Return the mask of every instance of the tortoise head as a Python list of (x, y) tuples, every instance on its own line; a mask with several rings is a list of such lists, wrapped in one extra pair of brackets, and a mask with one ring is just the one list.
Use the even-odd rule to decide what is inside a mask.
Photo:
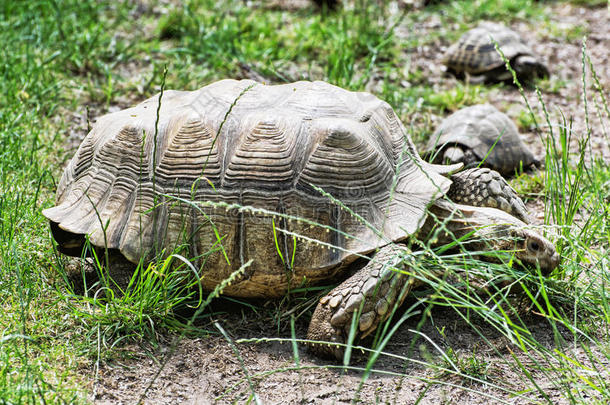
[(518, 77), (523, 78), (527, 80), (531, 80), (537, 78), (545, 78), (549, 76), (549, 72), (546, 66), (538, 61), (536, 58), (530, 55), (524, 55), (526, 54), (515, 57), (511, 62), (511, 65), (517, 74)]
[[(560, 263), (560, 257), (555, 248), (552, 242), (536, 232), (523, 223), (515, 219), (514, 223), (494, 224), (487, 225), (476, 229), (474, 234), (475, 242), (467, 242), (469, 249), (492, 252), (506, 252), (512, 254), (523, 267), (530, 269), (535, 269), (539, 267), (542, 274), (546, 276), (550, 274)], [(502, 260), (493, 254), (485, 255), (485, 260), (493, 261)]]
[(539, 267), (543, 275), (548, 275), (560, 264), (560, 257), (556, 250), (554, 245), (547, 239), (531, 229), (521, 227), (511, 226), (509, 232), (511, 238), (502, 239), (508, 244), (512, 244), (512, 246), (506, 246), (507, 250), (509, 249), (514, 252), (516, 257), (525, 265), (529, 267)]
[[(435, 215), (428, 217), (420, 231), (421, 235), (431, 235), (440, 218), (446, 231), (435, 233), (434, 246), (454, 244), (458, 237), (464, 242), (463, 247), (471, 251), (486, 252), (507, 252), (513, 254), (523, 266), (530, 268), (539, 267), (544, 275), (550, 274), (559, 264), (560, 258), (553, 243), (538, 233), (524, 222), (512, 215), (496, 208), (459, 204), (439, 199), (430, 208), (430, 212)], [(486, 254), (481, 257), (485, 260), (496, 261), (500, 258), (494, 254)]]

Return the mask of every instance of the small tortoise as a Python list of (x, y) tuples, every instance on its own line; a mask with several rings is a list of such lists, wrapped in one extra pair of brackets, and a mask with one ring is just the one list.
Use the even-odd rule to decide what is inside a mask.
[(483, 161), (482, 166), (491, 168), (506, 176), (514, 173), (521, 168), (526, 169), (532, 166), (539, 166), (540, 162), (527, 147), (521, 139), (516, 126), (508, 116), (489, 104), (482, 104), (464, 108), (452, 114), (443, 121), (429, 140), (424, 153), (431, 157), (435, 163), (455, 163), (462, 162), (467, 167), (477, 166)]
[(454, 44), (449, 47), (443, 57), (442, 61), (447, 67), (449, 72), (460, 78), (467, 76), (470, 82), (484, 82), (489, 83), (507, 81), (512, 81), (512, 75), (506, 68), (505, 63), (495, 48), (495, 40), (521, 82), (527, 82), (537, 77), (548, 77), (549, 73), (547, 67), (539, 61), (532, 50), (525, 43), (516, 32), (500, 24), (488, 22), (484, 22), (475, 28), (468, 31)]
[[(407, 252), (397, 243), (418, 232), (425, 239), (434, 225), (428, 206), (435, 217), (447, 219), (447, 229), (458, 236), (474, 230), (481, 249), (509, 249), (518, 259), (547, 273), (559, 264), (554, 246), (515, 217), (495, 208), (461, 205), (443, 198), (453, 183), (446, 175), (460, 166), (431, 165), (420, 158), (399, 119), (388, 104), (367, 93), (353, 93), (320, 81), (268, 86), (251, 81), (224, 80), (191, 92), (165, 91), (160, 103), (158, 95), (132, 108), (100, 117), (69, 163), (57, 189), (57, 206), (44, 210), (61, 253), (80, 255), (87, 236), (94, 247), (108, 249), (112, 262), (109, 270), (111, 277), (116, 264), (152, 259), (157, 252), (181, 250), (200, 271), (202, 287), (210, 291), (242, 267), (246, 272), (223, 290), (225, 295), (244, 297), (279, 297), (292, 288), (342, 278), (346, 281), (321, 299), (311, 321), (308, 338), (343, 343), (355, 312), (363, 304), (358, 324), (361, 337), (373, 331), (403, 299), (402, 289), (410, 284), (405, 274), (394, 270), (401, 268), (400, 255)], [(504, 180), (496, 173), (489, 176), (467, 175), (462, 184), (476, 193), (485, 188), (486, 196), (467, 200), (485, 204), (508, 189), (483, 186)], [(516, 195), (504, 196), (517, 216), (524, 207)], [(320, 344), (316, 350), (321, 354), (340, 355), (340, 349)], [(366, 265), (353, 269), (357, 259), (377, 253)]]

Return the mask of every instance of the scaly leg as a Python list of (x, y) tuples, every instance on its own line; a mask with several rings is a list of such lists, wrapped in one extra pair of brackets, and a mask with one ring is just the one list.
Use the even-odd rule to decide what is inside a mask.
[(525, 223), (531, 223), (526, 208), (522, 200), (501, 175), (496, 171), (485, 168), (472, 168), (474, 169), (465, 170), (451, 176), (452, 184), (446, 196), (452, 201), (456, 203), (481, 207), (490, 207), (500, 209), (518, 218)]
[[(358, 329), (355, 337), (363, 338), (377, 329), (380, 324), (389, 317), (394, 306), (402, 304), (403, 300), (414, 284), (414, 279), (399, 270), (402, 268), (402, 256), (407, 249), (393, 244), (380, 249), (369, 263), (326, 295), (321, 298), (311, 320), (308, 331), (308, 339), (341, 344), (345, 343), (348, 338), (354, 316), (358, 317), (355, 324)], [(345, 347), (338, 345), (318, 344), (311, 347), (312, 351), (320, 356), (341, 358)]]

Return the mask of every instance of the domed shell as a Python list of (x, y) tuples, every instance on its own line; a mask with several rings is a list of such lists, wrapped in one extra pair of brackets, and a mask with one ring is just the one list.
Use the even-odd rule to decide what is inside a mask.
[(436, 154), (435, 162), (440, 162), (442, 158), (442, 149), (454, 145), (460, 145), (470, 149), (479, 161), (485, 159), (483, 166), (489, 167), (505, 175), (513, 174), (515, 170), (522, 164), (524, 168), (537, 163), (537, 160), (521, 139), (516, 126), (508, 116), (489, 104), (481, 104), (464, 108), (454, 113), (445, 119), (430, 138), (426, 147), (426, 155)]
[(464, 72), (475, 75), (484, 73), (497, 68), (504, 66), (504, 62), (495, 48), (495, 44), (491, 39), (495, 40), (507, 59), (510, 60), (519, 55), (534, 55), (533, 51), (525, 43), (516, 32), (500, 24), (488, 22), (482, 22), (479, 26), (464, 33), (459, 40), (448, 48), (443, 57), (443, 64), (458, 72)]
[[(203, 287), (211, 289), (251, 259), (246, 278), (226, 288), (225, 293), (236, 296), (276, 296), (284, 294), (287, 288), (331, 278), (338, 267), (391, 241), (401, 240), (416, 231), (423, 220), (427, 205), (447, 190), (451, 181), (442, 176), (448, 170), (422, 162), (392, 107), (372, 95), (347, 91), (323, 82), (303, 82), (269, 86), (250, 81), (222, 80), (192, 92), (165, 91), (158, 114), (159, 95), (129, 109), (101, 117), (91, 130), (68, 165), (57, 189), (57, 205), (44, 211), (58, 240), (77, 240), (88, 234), (92, 245), (117, 249), (132, 263), (164, 250), (166, 255), (179, 248), (202, 268)], [(59, 246), (66, 253), (79, 254), (71, 245)]]

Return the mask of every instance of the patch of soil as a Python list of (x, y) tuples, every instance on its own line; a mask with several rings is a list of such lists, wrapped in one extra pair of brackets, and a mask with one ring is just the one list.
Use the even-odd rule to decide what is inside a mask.
[[(483, 332), (482, 337), (463, 320), (461, 315), (450, 309), (437, 308), (431, 311), (430, 317), (417, 333), (420, 314), (408, 319), (392, 339), (384, 351), (394, 356), (382, 355), (374, 366), (375, 371), (364, 383), (362, 370), (366, 367), (366, 357), (358, 352), (354, 354), (350, 370), (337, 369), (337, 362), (322, 360), (310, 355), (303, 345), (299, 345), (299, 366), (295, 362), (291, 342), (263, 341), (256, 343), (230, 343), (218, 334), (195, 339), (191, 338), (178, 339), (164, 344), (153, 355), (139, 354), (129, 360), (102, 363), (98, 382), (91, 387), (97, 403), (136, 403), (141, 397), (146, 404), (173, 403), (245, 403), (254, 392), (263, 404), (346, 404), (356, 400), (366, 403), (413, 403), (421, 396), (423, 404), (448, 401), (452, 403), (487, 404), (491, 398), (508, 400), (512, 396), (503, 390), (519, 391), (531, 385), (504, 357), (516, 353), (525, 364), (535, 360), (522, 354), (506, 339), (478, 320), (472, 320)], [(242, 338), (281, 337), (289, 341), (289, 333), (276, 331), (272, 323), (261, 319), (260, 315), (244, 307), (239, 310), (233, 309), (220, 317), (218, 321), (234, 341)], [(450, 346), (454, 352), (453, 363), (466, 362), (475, 354), (480, 364), (480, 376), (473, 374), (479, 381), (462, 377), (443, 370), (423, 367), (420, 362), (427, 361), (451, 369), (438, 350), (446, 351)], [(532, 316), (525, 322), (537, 341), (550, 348), (555, 344), (552, 329), (542, 318)], [(547, 394), (552, 394), (552, 383), (540, 373), (533, 372), (539, 384), (548, 385)], [(297, 336), (304, 336), (307, 328), (306, 321), (297, 322)], [(534, 392), (521, 396), (520, 402), (538, 400)], [(560, 330), (561, 339), (570, 342), (570, 333)], [(157, 378), (160, 363), (166, 364)], [(132, 353), (142, 352), (135, 346)]]

